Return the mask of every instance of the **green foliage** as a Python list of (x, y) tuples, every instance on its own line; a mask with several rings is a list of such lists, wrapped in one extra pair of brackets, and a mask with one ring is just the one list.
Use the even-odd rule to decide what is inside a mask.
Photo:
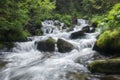
[(51, 3), (51, 0), (28, 0), (27, 4), (28, 6), (29, 12), (29, 16), (33, 19), (35, 20), (36, 24), (41, 24), (41, 21), (47, 19), (51, 19), (52, 15), (52, 10), (55, 9), (55, 1), (53, 0)]
[(64, 22), (67, 26), (70, 26), (71, 24), (71, 16), (69, 15), (62, 15), (60, 19), (60, 21)]
[(56, 13), (52, 18), (56, 20), (58, 20), (64, 23), (68, 26), (72, 25), (71, 24), (71, 17), (73, 16), (65, 14), (60, 14)]
[(120, 27), (120, 3), (116, 4), (115, 6), (113, 6), (112, 10), (110, 10), (108, 15), (107, 18), (104, 19), (104, 21), (110, 29), (112, 29)]
[(0, 41), (7, 41), (5, 42), (10, 41), (18, 41), (25, 40), (26, 36), (24, 31), (23, 28), (23, 27), (27, 22), (29, 18), (26, 14), (27, 12), (27, 10), (22, 8), (23, 4), (22, 2), (14, 1), (16, 0), (8, 1), (6, 0), (2, 2), (1, 1), (0, 5), (2, 5), (2, 7), (0, 7)]
[(113, 0), (115, 1), (111, 0), (82, 0), (82, 4), (84, 5), (80, 6), (83, 8), (81, 8), (83, 13), (87, 13), (88, 15), (97, 14), (102, 14), (110, 10), (112, 6), (116, 3), (120, 2), (119, 0)]
[[(51, 12), (55, 7), (55, 1), (51, 2), (50, 0), (18, 0), (20, 1), (12, 0), (3, 0), (5, 1), (1, 1), (0, 6), (0, 41), (7, 41), (5, 42), (12, 41), (22, 41), (26, 39), (28, 35), (29, 36), (30, 35), (28, 31), (26, 31), (24, 27), (28, 22), (30, 19), (34, 19), (36, 23), (36, 25), (40, 25), (42, 20), (46, 19), (51, 18)], [(38, 30), (37, 33), (39, 33)]]
[(56, 0), (56, 11), (61, 14), (71, 14), (75, 8), (74, 7), (74, 1), (72, 0)]
[(89, 21), (92, 23), (97, 22), (99, 24), (103, 22), (100, 20), (103, 20), (105, 16), (103, 15), (95, 15), (91, 17), (93, 18)]
[[(120, 2), (119, 0), (81, 0), (18, 0), (20, 1), (14, 0), (2, 0), (0, 4), (0, 41), (18, 41), (25, 40), (27, 36), (31, 35), (28, 32), (25, 27), (27, 23), (28, 24), (30, 23), (27, 21), (34, 20), (36, 26), (33, 26), (35, 30), (36, 29), (36, 34), (40, 34), (41, 33), (39, 29), (41, 25), (41, 21), (48, 19), (55, 19), (60, 20), (60, 21), (65, 23), (67, 26), (71, 26), (72, 22), (72, 18), (75, 16), (78, 18), (85, 18), (89, 19), (89, 17), (93, 17), (92, 14), (93, 14), (97, 15), (92, 20), (93, 22), (97, 21), (95, 22), (101, 23), (101, 21), (100, 21), (104, 16), (103, 17), (99, 17), (97, 14), (101, 14), (107, 11), (116, 3)], [(118, 4), (116, 4), (113, 8), (109, 13), (109, 14), (103, 21), (105, 24), (111, 28), (118, 27), (120, 26), (120, 10), (119, 12), (120, 7), (120, 3)], [(37, 27), (37, 29), (35, 28)]]

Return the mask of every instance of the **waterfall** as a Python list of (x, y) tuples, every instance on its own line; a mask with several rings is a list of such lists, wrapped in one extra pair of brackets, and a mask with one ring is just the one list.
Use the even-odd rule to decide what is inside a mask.
[[(78, 19), (78, 25), (76, 25), (73, 30), (74, 31), (67, 32), (63, 29), (64, 25), (64, 23), (61, 23), (58, 21), (47, 20), (42, 22), (42, 26), (44, 26), (41, 28), (44, 34), (43, 36), (36, 36), (30, 37), (28, 38), (32, 40), (31, 41), (23, 42), (17, 42), (16, 41), (15, 46), (12, 51), (13, 52), (10, 52), (3, 54), (4, 60), (10, 61), (9, 62), (4, 68), (0, 70), (0, 80), (71, 80), (71, 79), (67, 78), (67, 74), (70, 72), (76, 73), (75, 72), (83, 73), (83, 74), (88, 72), (88, 71), (85, 65), (93, 56), (95, 52), (95, 51), (92, 50), (92, 48), (96, 40), (96, 38), (99, 34), (99, 31), (97, 31), (93, 33), (85, 33), (85, 36), (81, 38), (74, 39), (70, 39), (70, 34), (76, 31), (81, 30), (84, 26), (88, 25), (88, 22), (82, 19)], [(38, 41), (42, 41), (47, 39), (50, 37), (51, 37), (57, 41), (59, 37), (71, 43), (75, 47), (72, 51), (64, 53), (61, 53), (56, 50), (55, 52), (46, 52), (38, 51), (35, 42)], [(77, 79), (73, 79), (72, 80), (76, 80)], [(56, 48), (57, 50), (57, 45)], [(2, 53), (4, 53), (3, 51)]]

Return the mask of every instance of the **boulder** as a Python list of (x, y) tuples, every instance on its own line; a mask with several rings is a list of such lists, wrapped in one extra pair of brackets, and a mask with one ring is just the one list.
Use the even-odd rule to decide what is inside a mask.
[(97, 60), (93, 62), (88, 65), (89, 70), (94, 73), (100, 73), (113, 74), (120, 74), (120, 59), (119, 58), (117, 59), (113, 59), (101, 60)]
[(97, 45), (97, 42), (96, 42), (93, 47), (93, 50), (95, 50), (99, 52), (105, 54), (103, 55), (120, 55), (119, 52), (120, 54), (120, 50), (119, 47), (115, 47), (117, 48), (113, 47), (113, 48), (109, 45), (108, 45), (104, 47), (99, 47), (101, 46)]
[(36, 42), (37, 44), (37, 49), (40, 51), (48, 52), (52, 52), (55, 51), (55, 43), (56, 43), (54, 39), (50, 38), (46, 39), (48, 40)]
[(70, 38), (73, 39), (74, 39), (84, 36), (85, 34), (88, 30), (86, 29), (82, 29), (82, 30), (71, 33), (71, 34)]
[(57, 43), (58, 51), (62, 53), (69, 52), (73, 49), (74, 49), (74, 46), (70, 43), (62, 39), (58, 39)]
[(88, 33), (89, 31), (90, 33), (90, 26), (86, 26), (81, 29)]
[(102, 53), (107, 53), (115, 55), (120, 55), (119, 52), (120, 54), (120, 36), (119, 38), (120, 34), (119, 30), (114, 30), (112, 31), (108, 30), (104, 32), (98, 37), (98, 39), (94, 45), (93, 50), (95, 50)]

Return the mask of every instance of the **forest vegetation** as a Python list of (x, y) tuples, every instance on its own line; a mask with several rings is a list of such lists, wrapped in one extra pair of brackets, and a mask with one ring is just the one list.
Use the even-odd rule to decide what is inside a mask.
[[(93, 23), (97, 23), (98, 27), (103, 26), (102, 33), (98, 40), (97, 45), (101, 47), (104, 47), (112, 41), (112, 42), (115, 42), (115, 43), (109, 46), (119, 47), (120, 45), (120, 41), (119, 43), (120, 37), (120, 1), (118, 0), (18, 0), (20, 1), (14, 0), (2, 0), (0, 4), (0, 46), (2, 46), (2, 43), (7, 42), (25, 41), (28, 36), (41, 35), (42, 35), (42, 33), (40, 29), (41, 27), (41, 21), (46, 20), (58, 20), (65, 23), (67, 27), (71, 27), (73, 23), (72, 20), (74, 20), (74, 18), (81, 18), (89, 20), (91, 24)], [(114, 40), (111, 39), (115, 38), (114, 39)], [(118, 43), (116, 43), (117, 40)]]

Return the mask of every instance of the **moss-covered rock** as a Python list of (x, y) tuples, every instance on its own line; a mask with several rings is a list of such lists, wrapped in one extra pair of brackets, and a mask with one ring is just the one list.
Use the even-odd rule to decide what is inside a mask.
[(113, 74), (120, 74), (120, 58), (116, 59), (112, 59), (104, 60), (97, 60), (93, 62), (88, 65), (89, 70), (94, 73), (100, 73)]
[(93, 48), (93, 49), (101, 52), (114, 53), (120, 53), (120, 31), (119, 30), (115, 30), (111, 31), (112, 30), (108, 30), (104, 32), (99, 36), (99, 37)]
[(50, 52), (55, 51), (55, 43), (56, 43), (54, 39), (50, 38), (46, 39), (48, 40), (42, 41), (37, 42), (37, 48), (38, 50), (48, 52), (49, 51)]
[(62, 39), (58, 39), (57, 43), (58, 51), (63, 53), (68, 52), (70, 52), (73, 48), (74, 50), (74, 46), (70, 43)]

